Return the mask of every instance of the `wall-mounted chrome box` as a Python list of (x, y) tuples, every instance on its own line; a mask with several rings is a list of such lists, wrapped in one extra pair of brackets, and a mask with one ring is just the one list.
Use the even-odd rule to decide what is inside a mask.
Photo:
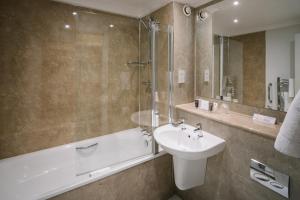
[(287, 198), (289, 198), (289, 176), (279, 172), (260, 162), (253, 159), (251, 159), (250, 166), (250, 175), (251, 179), (270, 189), (279, 194)]

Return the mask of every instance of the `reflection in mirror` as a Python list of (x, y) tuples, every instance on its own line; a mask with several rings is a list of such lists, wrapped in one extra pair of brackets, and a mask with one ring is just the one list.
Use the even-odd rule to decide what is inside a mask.
[[(204, 9), (209, 13), (209, 17), (204, 21), (196, 20), (196, 96), (220, 99), (225, 101), (263, 108), (269, 108), (274, 110), (287, 111), (289, 106), (300, 86), (300, 59), (295, 55), (300, 55), (300, 1), (296, 0), (288, 0), (284, 1), (274, 0), (240, 0), (238, 4), (234, 3), (236, 1), (225, 0), (217, 4)], [(200, 53), (212, 54), (211, 61), (206, 61), (202, 59)], [(211, 36), (212, 45), (204, 43), (205, 35), (206, 32), (206, 38), (210, 32)], [(208, 70), (211, 70), (211, 82), (203, 80)], [(202, 48), (206, 46), (206, 51)], [(211, 52), (207, 51), (211, 48)], [(208, 87), (210, 91), (206, 91)]]

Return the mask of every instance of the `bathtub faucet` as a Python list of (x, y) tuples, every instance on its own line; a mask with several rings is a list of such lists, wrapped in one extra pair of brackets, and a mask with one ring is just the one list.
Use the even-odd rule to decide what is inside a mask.
[(142, 134), (147, 136), (151, 136), (151, 135), (148, 130), (149, 129), (145, 128), (141, 130), (141, 132)]

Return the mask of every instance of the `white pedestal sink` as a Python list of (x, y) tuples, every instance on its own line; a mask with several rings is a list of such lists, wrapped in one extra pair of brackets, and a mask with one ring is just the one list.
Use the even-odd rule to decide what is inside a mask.
[[(175, 183), (178, 188), (182, 190), (190, 189), (190, 188), (204, 184), (205, 175), (206, 169), (206, 164), (207, 158), (213, 156), (224, 150), (225, 144), (225, 140), (204, 131), (202, 131), (202, 134), (197, 131), (193, 131), (197, 128), (186, 124), (182, 124), (176, 127), (170, 124), (157, 128), (154, 132), (154, 137), (157, 142), (166, 152), (170, 153), (173, 157), (174, 173), (175, 179)], [(200, 137), (202, 135), (204, 136)]]

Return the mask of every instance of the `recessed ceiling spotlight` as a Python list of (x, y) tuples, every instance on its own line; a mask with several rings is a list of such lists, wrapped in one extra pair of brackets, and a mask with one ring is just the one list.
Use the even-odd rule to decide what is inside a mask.
[(70, 29), (70, 25), (69, 24), (65, 24), (64, 28), (65, 26), (65, 29)]
[(234, 1), (233, 4), (234, 6), (238, 6), (239, 5), (239, 1)]
[(75, 17), (78, 13), (74, 11), (74, 12), (72, 13)]
[(115, 26), (112, 24), (110, 24), (109, 27), (112, 28)]
[(238, 19), (234, 19), (233, 21), (234, 23), (238, 23), (240, 21)]

